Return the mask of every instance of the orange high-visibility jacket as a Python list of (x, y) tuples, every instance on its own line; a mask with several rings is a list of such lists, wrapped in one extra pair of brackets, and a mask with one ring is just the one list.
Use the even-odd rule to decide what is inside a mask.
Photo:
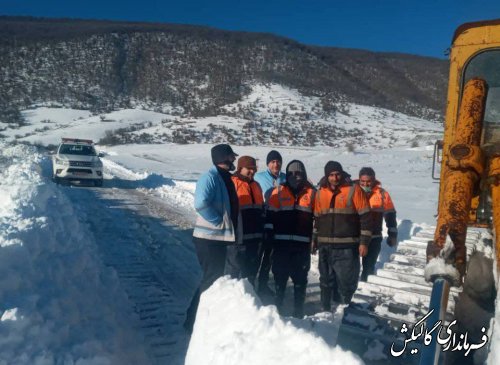
[(272, 191), (268, 201), (267, 207), (265, 228), (273, 230), (275, 244), (290, 242), (303, 243), (309, 245), (312, 237), (313, 223), (313, 210), (316, 191), (309, 183), (295, 196), (289, 185), (281, 184)]
[(243, 242), (261, 240), (262, 238), (264, 222), (263, 213), (263, 209), (264, 203), (262, 190), (259, 184), (255, 180), (250, 181), (244, 177), (236, 174), (231, 177), (235, 187), (239, 202), (239, 219), (241, 220), (237, 227), (240, 232), (241, 233), (237, 236), (242, 238)]
[(372, 189), (371, 193), (368, 194), (369, 202), (371, 208), (373, 225), (372, 228), (372, 236), (373, 238), (382, 236), (382, 231), (383, 219), (385, 216), (386, 226), (387, 226), (389, 235), (393, 234), (397, 234), (397, 230), (396, 211), (389, 193), (380, 186), (380, 182), (376, 181), (376, 185)]
[(368, 245), (371, 237), (371, 219), (369, 202), (365, 194), (362, 190), (359, 185), (349, 183), (336, 188), (332, 190), (329, 185), (324, 186), (319, 189), (317, 195), (314, 209), (315, 221), (315, 228), (317, 235), (319, 245), (332, 244), (338, 248), (348, 248), (359, 244)]

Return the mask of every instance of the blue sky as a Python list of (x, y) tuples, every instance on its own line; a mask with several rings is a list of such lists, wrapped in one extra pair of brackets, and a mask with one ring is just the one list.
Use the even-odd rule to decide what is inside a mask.
[(285, 36), (307, 44), (407, 53), (444, 58), (444, 52), (447, 48), (456, 27), (464, 22), (500, 18), (500, 0), (314, 0), (249, 0), (245, 1), (231, 0), (179, 0), (175, 1), (161, 0), (120, 1), (116, 0), (0, 0), (0, 15), (21, 15), (144, 21), (207, 25), (222, 29), (267, 32)]

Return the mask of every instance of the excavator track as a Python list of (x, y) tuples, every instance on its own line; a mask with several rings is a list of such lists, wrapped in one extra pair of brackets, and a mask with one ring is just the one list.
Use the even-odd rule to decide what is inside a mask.
[[(376, 274), (368, 277), (367, 282), (360, 282), (351, 304), (345, 308), (338, 336), (338, 344), (362, 356), (366, 364), (419, 364), (421, 344), (416, 342), (412, 345), (420, 351), (412, 355), (409, 350), (401, 356), (396, 358), (391, 356), (391, 346), (400, 350), (403, 346), (404, 340), (408, 335), (401, 334), (401, 329), (404, 323), (411, 330), (414, 324), (428, 313), (432, 284), (425, 281), (424, 272), (426, 261), (426, 250), (427, 242), (433, 238), (434, 228), (430, 227), (420, 231), (410, 238), (399, 243), (397, 250)], [(468, 255), (475, 251), (481, 239), (481, 230), (472, 228), (468, 230), (466, 243)], [(456, 301), (461, 289), (453, 287), (450, 291), (446, 317), (448, 323), (452, 321)], [(370, 349), (376, 349), (379, 356), (370, 356)]]

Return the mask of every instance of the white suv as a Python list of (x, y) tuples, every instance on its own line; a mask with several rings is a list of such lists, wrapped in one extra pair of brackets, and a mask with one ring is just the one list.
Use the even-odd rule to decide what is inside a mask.
[(53, 157), (52, 161), (53, 169), (53, 178), (56, 183), (60, 183), (62, 180), (71, 181), (93, 181), (95, 186), (102, 186), (103, 182), (103, 165), (99, 157), (102, 157), (102, 154), (97, 154), (95, 149), (91, 140), (87, 140), (67, 138), (63, 138), (61, 143), (58, 148), (57, 152)]

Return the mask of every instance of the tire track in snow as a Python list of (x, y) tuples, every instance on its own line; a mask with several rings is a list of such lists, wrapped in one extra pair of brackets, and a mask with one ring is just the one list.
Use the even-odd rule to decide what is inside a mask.
[(64, 188), (77, 208), (84, 213), (97, 242), (103, 262), (114, 269), (139, 318), (138, 328), (150, 350), (150, 354), (157, 364), (183, 364), (188, 344), (188, 338), (182, 326), (186, 310), (199, 275), (194, 251), (191, 245), (191, 231), (179, 228), (190, 226), (181, 216), (158, 198), (134, 189), (106, 188), (106, 181), (103, 189)]

